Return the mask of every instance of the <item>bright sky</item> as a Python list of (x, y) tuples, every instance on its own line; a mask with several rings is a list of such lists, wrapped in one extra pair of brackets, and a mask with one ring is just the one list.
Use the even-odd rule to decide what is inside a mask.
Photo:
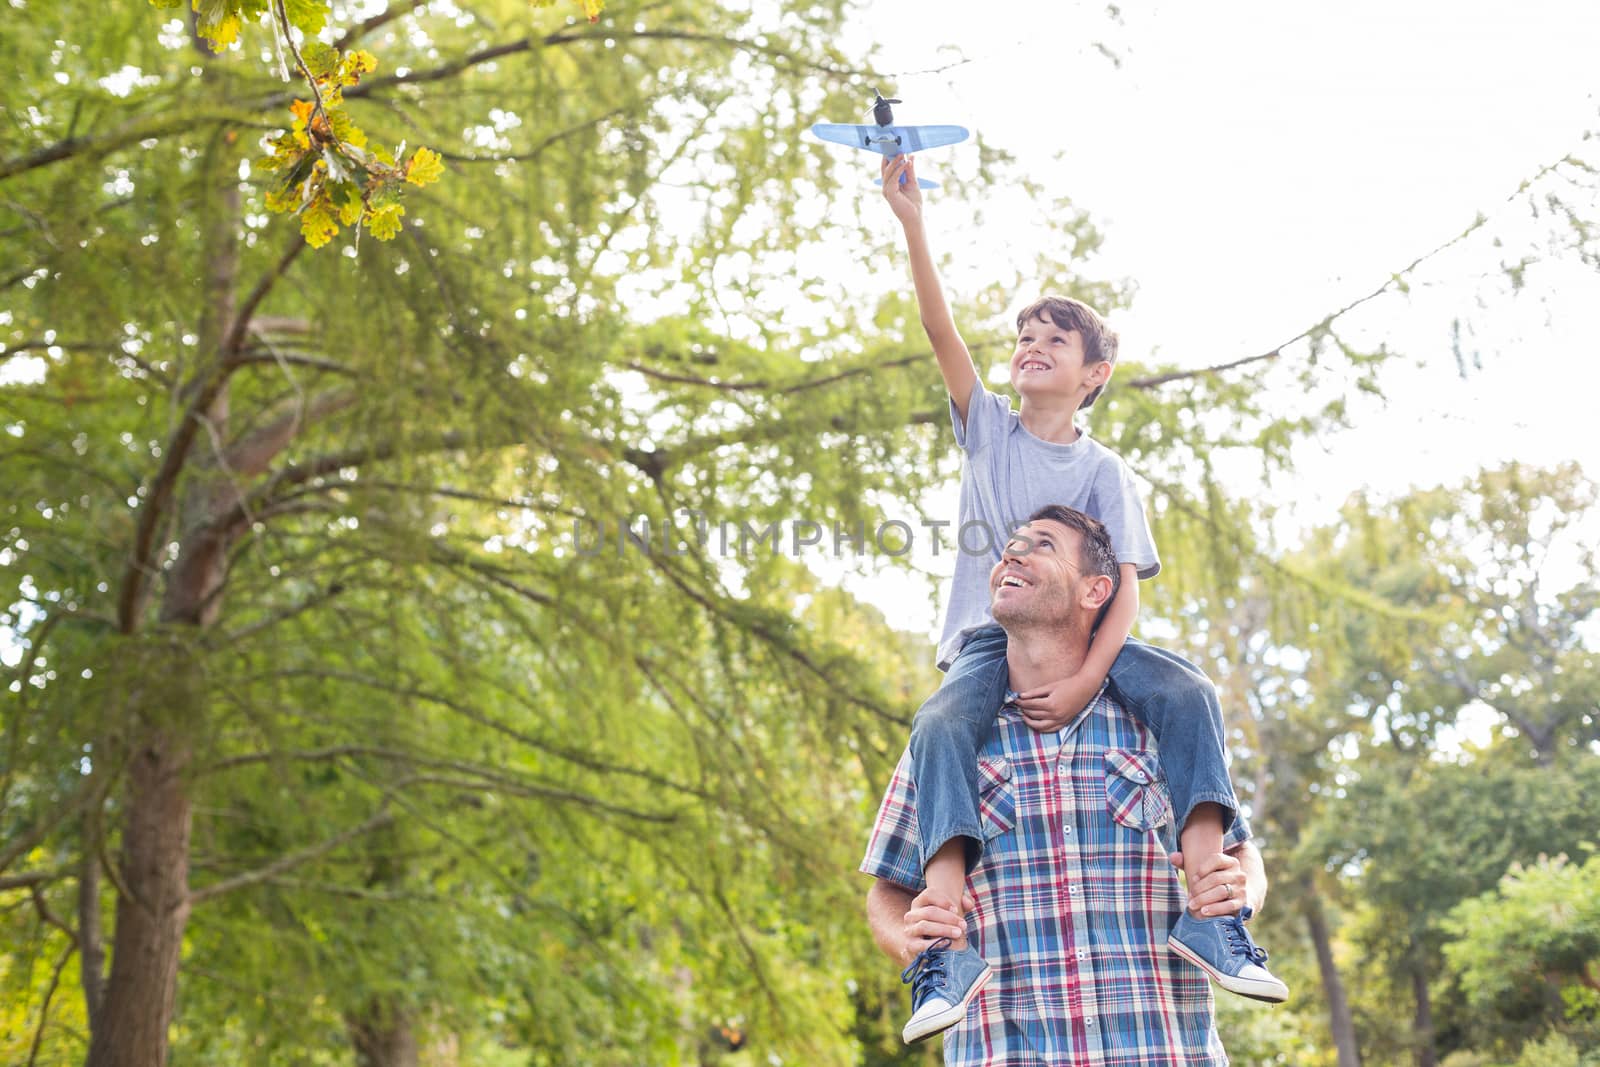
[[(1579, 146), (1584, 132), (1600, 125), (1600, 5), (1587, 2), (1509, 4), (1454, 0), (1128, 4), (1115, 24), (1100, 6), (1014, 0), (981, 17), (961, 0), (872, 0), (862, 32), (884, 42), (883, 71), (928, 71), (954, 62), (945, 46), (956, 41), (971, 61), (938, 73), (885, 75), (882, 89), (907, 100), (895, 113), (903, 122), (957, 122), (1016, 154), (1028, 174), (1094, 215), (1109, 239), (1091, 274), (1137, 281), (1134, 308), (1116, 318), (1125, 353), (1202, 366), (1270, 350), (1464, 229), (1481, 210), (1501, 232), (1516, 232), (1528, 209), (1506, 201), (1525, 177)], [(1550, 271), (1514, 302), (1500, 295), (1499, 254), (1481, 233), (1424, 267), (1412, 297), (1382, 297), (1349, 321), (1364, 339), (1384, 339), (1414, 359), (1385, 377), (1388, 404), (1359, 410), (1355, 430), (1307, 446), (1297, 460), (1295, 484), (1277, 488), (1302, 524), (1325, 520), (1350, 492), (1365, 485), (1386, 494), (1457, 479), (1513, 458), (1541, 464), (1576, 458), (1600, 476), (1600, 433), (1595, 433), (1596, 339), (1600, 337), (1600, 275), (1577, 264)], [(934, 193), (928, 215), (939, 248), (972, 263), (949, 279), (952, 289), (979, 284), (999, 233), (1017, 262), (1033, 259), (1028, 218), (992, 202), (982, 232), (961, 232), (961, 205), (939, 206)], [(925, 586), (891, 577), (849, 585), (909, 629), (935, 628), (938, 615), (908, 619), (908, 607), (926, 601)], [(1484, 366), (1463, 381), (1450, 347), (1450, 321), (1471, 316)], [(934, 178), (970, 145), (929, 152), (921, 172)], [(1097, 41), (1121, 58), (1120, 69), (1095, 49)], [(949, 573), (949, 555), (922, 563)]]

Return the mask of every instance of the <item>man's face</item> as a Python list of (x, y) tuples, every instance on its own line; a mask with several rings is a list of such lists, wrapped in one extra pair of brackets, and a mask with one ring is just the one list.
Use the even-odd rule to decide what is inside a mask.
[(1053, 625), (1068, 622), (1078, 608), (1079, 588), (1083, 580), (1080, 564), (1080, 533), (1054, 520), (1037, 520), (1019, 529), (1008, 543), (999, 562), (991, 571), (990, 586), (993, 617), (1007, 629), (1020, 625)]
[(1079, 331), (1062, 327), (1042, 313), (1022, 325), (1010, 363), (1011, 382), (1019, 394), (1059, 393), (1069, 395), (1079, 391), (1088, 381), (1098, 363), (1085, 366), (1084, 340)]

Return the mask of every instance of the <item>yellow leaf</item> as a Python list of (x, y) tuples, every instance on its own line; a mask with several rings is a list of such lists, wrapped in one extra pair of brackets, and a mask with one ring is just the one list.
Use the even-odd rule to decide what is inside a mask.
[(359, 81), (361, 76), (375, 70), (377, 66), (377, 58), (368, 50), (357, 50), (347, 54), (344, 58), (340, 73), (341, 81), (347, 85), (354, 84)]
[(604, 7), (604, 0), (582, 0), (582, 4), (587, 18), (590, 23), (597, 22)]
[(237, 40), (241, 24), (239, 16), (229, 14), (213, 23), (198, 22), (196, 27), (198, 34), (208, 40), (214, 53), (219, 53)]
[(339, 209), (339, 221), (346, 226), (353, 225), (359, 221), (364, 210), (364, 205), (359, 191), (353, 186), (349, 186), (342, 190), (344, 197)]
[(419, 147), (408, 162), (405, 171), (405, 181), (418, 186), (424, 186), (438, 180), (442, 175), (444, 169), (441, 155), (425, 147)]
[(338, 232), (339, 227), (333, 212), (331, 203), (325, 198), (318, 198), (301, 214), (301, 229), (307, 243), (314, 248), (319, 248), (329, 243)]
[(401, 226), (400, 218), (405, 214), (403, 205), (397, 202), (390, 202), (375, 208), (367, 217), (367, 228), (376, 239), (384, 241), (390, 240), (400, 232)]
[(300, 202), (300, 198), (296, 190), (281, 190), (273, 189), (266, 192), (264, 199), (265, 205), (268, 210), (275, 213), (290, 213), (297, 209)]

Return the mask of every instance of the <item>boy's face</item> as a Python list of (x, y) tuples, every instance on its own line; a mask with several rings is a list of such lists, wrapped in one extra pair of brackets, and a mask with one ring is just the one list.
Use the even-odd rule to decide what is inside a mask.
[(1101, 360), (1085, 367), (1084, 341), (1080, 331), (1061, 327), (1043, 313), (1022, 325), (1010, 363), (1010, 380), (1017, 393), (1026, 398), (1058, 397), (1065, 399), (1076, 395), (1079, 401), (1109, 376), (1110, 365)]

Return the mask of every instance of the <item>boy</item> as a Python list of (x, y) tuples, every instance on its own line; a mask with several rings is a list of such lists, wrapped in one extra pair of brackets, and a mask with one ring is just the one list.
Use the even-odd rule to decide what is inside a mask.
[[(1238, 810), (1227, 771), (1221, 715), (1214, 688), (1201, 671), (1180, 657), (1129, 638), (1138, 607), (1137, 580), (1155, 576), (1160, 564), (1126, 464), (1076, 427), (1076, 413), (1092, 405), (1112, 375), (1117, 340), (1088, 305), (1056, 296), (1042, 299), (1020, 313), (1010, 378), (1022, 401), (1019, 413), (985, 388), (944, 300), (922, 222), (922, 202), (911, 157), (901, 156), (883, 161), (883, 195), (904, 229), (920, 315), (949, 394), (956, 437), (964, 450), (956, 572), (938, 654), (946, 678), (914, 718), (910, 746), (923, 870), (927, 886), (959, 911), (967, 875), (980, 856), (984, 834), (977, 757), (1002, 705), (1013, 702), (1034, 731), (1056, 731), (1068, 725), (1106, 684), (1160, 742), (1158, 771), (1144, 752), (1116, 767), (1108, 756), (1107, 800), (1154, 804), (1137, 785), (1163, 776), (1168, 782), (1187, 884), (1195, 887), (1223, 850), (1223, 836)], [(1017, 694), (1007, 693), (1006, 638), (988, 613), (988, 576), (1016, 520), (1048, 504), (1064, 504), (1099, 519), (1110, 531), (1121, 570), (1119, 590), (1101, 618), (1081, 670), (1051, 686)], [(1167, 943), (1230, 991), (1275, 1003), (1287, 998), (1287, 988), (1262, 966), (1266, 957), (1233, 916), (1237, 903), (1191, 901)], [(958, 1023), (991, 971), (962, 936), (947, 948), (930, 950), (914, 989), (913, 1015), (903, 1031), (906, 1042), (921, 1040)], [(988, 530), (988, 554), (978, 535)]]

